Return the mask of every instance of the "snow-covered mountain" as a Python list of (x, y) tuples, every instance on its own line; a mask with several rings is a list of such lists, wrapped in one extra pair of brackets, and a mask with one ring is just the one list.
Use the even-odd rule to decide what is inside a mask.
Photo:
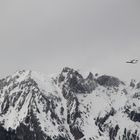
[(0, 140), (139, 140), (140, 138), (140, 83), (133, 80), (129, 84), (125, 83), (117, 78), (112, 76), (102, 75), (100, 76), (90, 73), (86, 78), (77, 71), (68, 67), (64, 68), (60, 74), (50, 76), (46, 76), (36, 72), (23, 70), (24, 71), (19, 71), (12, 75), (0, 80)]

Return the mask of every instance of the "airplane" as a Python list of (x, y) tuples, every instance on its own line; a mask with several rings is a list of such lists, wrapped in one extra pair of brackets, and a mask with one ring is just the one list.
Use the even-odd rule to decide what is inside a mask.
[(134, 60), (126, 61), (126, 63), (136, 64), (138, 61), (137, 59), (132, 59)]

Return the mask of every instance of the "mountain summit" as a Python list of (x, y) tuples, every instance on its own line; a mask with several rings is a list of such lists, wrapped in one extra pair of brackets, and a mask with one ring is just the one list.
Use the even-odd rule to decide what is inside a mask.
[(133, 80), (128, 84), (115, 77), (106, 75), (96, 76), (91, 73), (86, 77), (82, 76), (79, 72), (71, 68), (65, 67), (60, 74), (53, 76), (47, 76), (33, 71), (27, 70), (18, 71), (12, 75), (0, 80), (0, 140), (139, 140), (140, 138), (140, 83)]

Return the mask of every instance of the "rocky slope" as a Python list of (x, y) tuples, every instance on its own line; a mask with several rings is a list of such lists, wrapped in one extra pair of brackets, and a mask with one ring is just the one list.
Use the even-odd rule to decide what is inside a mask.
[(128, 85), (115, 77), (105, 75), (95, 76), (91, 73), (85, 78), (76, 70), (69, 68), (64, 68), (60, 74), (52, 76), (45, 76), (36, 72), (30, 71), (19, 71), (12, 75), (0, 80), (0, 140), (140, 140), (140, 84), (133, 80)]

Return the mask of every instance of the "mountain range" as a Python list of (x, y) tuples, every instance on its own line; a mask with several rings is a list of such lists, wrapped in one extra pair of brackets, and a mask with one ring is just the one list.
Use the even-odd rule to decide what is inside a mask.
[(68, 67), (65, 67), (60, 73), (49, 76), (47, 76), (37, 72), (29, 70), (23, 70), (15, 72), (14, 74), (0, 80), (0, 140), (140, 140), (140, 82), (133, 80), (127, 83), (114, 76), (93, 74), (92, 72), (85, 76), (78, 71)]

